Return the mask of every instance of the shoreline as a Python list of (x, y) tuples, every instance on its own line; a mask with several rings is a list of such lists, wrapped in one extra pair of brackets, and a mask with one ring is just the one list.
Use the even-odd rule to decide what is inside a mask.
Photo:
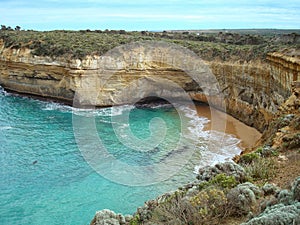
[[(241, 149), (243, 151), (247, 149), (256, 147), (262, 136), (260, 132), (254, 128), (249, 126), (230, 115), (225, 112), (220, 111), (214, 108), (207, 105), (196, 105), (197, 112), (198, 116), (207, 118), (211, 121), (205, 125), (204, 130), (214, 130), (226, 133), (232, 135), (240, 140), (240, 142), (238, 145)], [(214, 120), (213, 125), (211, 120), (213, 116)]]
[[(253, 148), (258, 145), (262, 135), (258, 130), (253, 127), (247, 125), (238, 119), (228, 114), (206, 104), (201, 102), (194, 102), (197, 113), (198, 116), (207, 118), (210, 121), (204, 126), (204, 130), (211, 130), (213, 124), (213, 130), (219, 131), (228, 134), (232, 135), (240, 140), (238, 147), (240, 147), (242, 151)], [(57, 103), (68, 106), (75, 107), (70, 101), (45, 96), (41, 96), (24, 93), (22, 93), (5, 88), (2, 87), (5, 92), (21, 97), (25, 97), (46, 102), (50, 102)], [(133, 104), (137, 107), (141, 107), (150, 108), (154, 105), (162, 105), (166, 102), (152, 101), (154, 102), (147, 102), (144, 104)], [(98, 107), (101, 108), (109, 108), (114, 106), (107, 106), (105, 107)], [(211, 118), (218, 119), (212, 123)], [(226, 123), (223, 123), (225, 119)]]

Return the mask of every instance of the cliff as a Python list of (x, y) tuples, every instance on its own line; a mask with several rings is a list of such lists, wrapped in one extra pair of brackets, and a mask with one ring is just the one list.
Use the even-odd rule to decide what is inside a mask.
[[(259, 60), (246, 62), (226, 61), (199, 61), (196, 55), (192, 55), (188, 52), (182, 52), (182, 48), (177, 48), (172, 45), (161, 42), (155, 45), (151, 44), (147, 47), (137, 44), (118, 48), (107, 55), (102, 56), (92, 55), (87, 56), (83, 59), (76, 59), (69, 57), (55, 57), (35, 56), (30, 48), (24, 47), (17, 48), (13, 47), (5, 47), (5, 43), (0, 40), (0, 85), (8, 90), (20, 93), (61, 100), (72, 104), (76, 92), (76, 100), (85, 105), (107, 106), (131, 103), (148, 96), (161, 96), (168, 99), (182, 98), (183, 93), (188, 93), (193, 100), (205, 102), (223, 109), (225, 103), (227, 112), (247, 124), (256, 128), (261, 131), (265, 129), (276, 113), (280, 105), (290, 96), (292, 82), (300, 80), (300, 56), (280, 53), (268, 53), (266, 61)], [(220, 94), (225, 99), (220, 99)]]
[[(293, 50), (268, 53), (264, 59), (259, 57), (248, 60), (235, 60), (238, 56), (223, 60), (219, 57), (214, 57), (214, 51), (209, 51), (208, 55), (202, 55), (203, 61), (199, 60), (198, 56), (189, 53), (181, 48), (170, 48), (169, 44), (160, 43), (147, 47), (137, 44), (119, 48), (105, 55), (90, 54), (80, 58), (75, 58), (67, 55), (51, 57), (36, 54), (35, 50), (25, 45), (9, 45), (0, 39), (0, 85), (6, 89), (20, 93), (60, 100), (72, 104), (74, 99), (82, 105), (108, 106), (135, 102), (145, 97), (154, 96), (162, 96), (168, 99), (182, 99), (186, 93), (194, 100), (208, 103), (223, 110), (226, 105), (226, 111), (243, 122), (254, 127), (263, 132), (261, 147), (254, 152), (240, 157), (240, 162), (244, 167), (234, 164), (227, 164), (217, 165), (212, 168), (204, 168), (199, 171), (199, 178), (196, 183), (188, 184), (174, 193), (168, 193), (155, 200), (147, 201), (144, 207), (139, 208), (134, 218), (116, 215), (110, 212), (97, 213), (91, 224), (103, 224), (104, 220), (123, 220), (119, 224), (146, 224), (154, 218), (164, 224), (167, 218), (171, 220), (170, 224), (174, 223), (173, 219), (186, 219), (192, 212), (205, 222), (205, 217), (211, 223), (211, 218), (216, 219), (227, 216), (227, 209), (233, 209), (232, 215), (251, 213), (254, 206), (261, 208), (257, 211), (262, 211), (272, 205), (272, 201), (281, 202), (279, 193), (274, 186), (273, 194), (277, 199), (265, 202), (266, 206), (259, 205), (255, 199), (260, 198), (261, 192), (265, 191), (263, 202), (269, 200), (270, 187), (259, 188), (247, 182), (250, 170), (250, 180), (265, 183), (269, 180), (270, 173), (278, 173), (276, 180), (279, 184), (283, 179), (287, 182), (299, 175), (299, 155), (300, 137), (299, 102), (300, 61), (299, 52)], [(199, 200), (206, 195), (212, 195), (216, 201), (222, 203), (215, 211), (215, 204), (211, 205), (210, 211), (201, 210), (210, 207)], [(280, 171), (274, 172), (274, 166), (269, 158), (274, 156), (280, 167)], [(174, 210), (170, 218), (169, 209)], [(187, 211), (180, 208), (188, 206)], [(229, 221), (223, 223), (221, 224), (233, 224)], [(210, 216), (210, 212), (218, 213)], [(179, 213), (183, 214), (183, 218), (179, 217)], [(212, 185), (213, 189), (205, 188)], [(298, 210), (295, 215), (299, 214)], [(198, 217), (194, 218), (199, 221)]]
[(291, 94), (292, 83), (300, 80), (300, 60), (299, 56), (295, 57), (290, 57), (280, 53), (268, 53), (266, 62), (258, 61), (253, 61), (246, 63), (222, 63), (214, 62), (209, 65), (216, 76), (224, 93), (226, 104), (226, 109), (228, 113), (241, 120), (248, 125), (255, 127), (262, 132), (266, 128), (277, 112), (279, 107)]

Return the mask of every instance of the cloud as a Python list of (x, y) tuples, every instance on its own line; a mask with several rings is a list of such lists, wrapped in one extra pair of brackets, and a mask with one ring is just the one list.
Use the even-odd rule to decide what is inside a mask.
[(217, 0), (213, 1), (209, 0), (196, 1), (190, 0), (183, 1), (175, 0), (169, 0), (165, 1), (157, 0), (148, 1), (138, 0), (140, 1), (128, 0), (126, 2), (119, 0), (88, 0), (84, 1), (80, 0), (47, 0), (33, 1), (11, 0), (4, 0), (1, 5), (0, 12), (0, 22), (9, 25), (20, 25), (29, 29), (59, 29), (79, 29), (83, 26), (92, 28), (98, 24), (104, 25), (109, 29), (117, 29), (119, 24), (120, 28), (126, 29), (126, 23), (129, 28), (133, 30), (135, 25), (140, 28), (144, 21), (145, 29), (173, 29), (176, 27), (182, 29), (196, 29), (209, 28), (210, 24), (214, 28), (252, 28), (256, 27), (273, 28), (300, 28), (300, 18), (299, 13), (300, 7), (290, 0), (282, 1), (270, 0), (258, 1), (231, 0), (225, 1)]

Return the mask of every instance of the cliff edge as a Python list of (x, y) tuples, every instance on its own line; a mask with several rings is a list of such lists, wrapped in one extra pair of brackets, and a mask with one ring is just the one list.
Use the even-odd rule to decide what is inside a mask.
[[(208, 222), (218, 224), (222, 218), (222, 224), (237, 224), (248, 221), (246, 224), (255, 224), (254, 218), (265, 213), (274, 215), (281, 210), (290, 210), (292, 216), (280, 224), (288, 224), (299, 220), (295, 215), (299, 215), (299, 200), (298, 196), (299, 178), (289, 187), (293, 179), (299, 176), (300, 118), (299, 113), (300, 73), (299, 34), (293, 34), (289, 40), (272, 37), (258, 37), (216, 34), (214, 38), (201, 35), (200, 37), (174, 34), (132, 33), (79, 32), (58, 31), (54, 32), (10, 31), (0, 31), (0, 85), (9, 91), (62, 101), (72, 105), (74, 98), (82, 104), (102, 107), (129, 103), (133, 99), (139, 99), (155, 94), (159, 94), (166, 86), (165, 80), (172, 82), (174, 90), (163, 93), (169, 98), (181, 98), (179, 87), (193, 99), (221, 109), (226, 108), (226, 112), (263, 133), (262, 139), (255, 149), (249, 149), (235, 159), (238, 163), (221, 164), (211, 168), (202, 168), (199, 172), (197, 180), (175, 191), (146, 202), (144, 207), (139, 208), (134, 217), (117, 215), (109, 211), (96, 214), (92, 224), (105, 224), (105, 220), (119, 224), (203, 224)], [(168, 47), (177, 45), (183, 46), (197, 53), (193, 55), (178, 54)], [(186, 65), (193, 61), (192, 67), (203, 76), (198, 80), (189, 74)], [(141, 38), (148, 43), (160, 43), (147, 48), (138, 42)], [(128, 44), (111, 51), (108, 59), (104, 53), (121, 44)], [(95, 45), (86, 44), (81, 46), (84, 40)], [(213, 74), (214, 79), (210, 79), (206, 74)], [(201, 62), (196, 60), (197, 56), (201, 58)], [(223, 99), (218, 99), (221, 94)]]
[[(158, 38), (153, 41), (137, 42), (113, 49), (109, 54), (99, 55), (94, 51), (87, 55), (76, 57), (75, 51), (80, 51), (72, 45), (69, 50), (62, 49), (68, 39), (73, 44), (74, 39), (78, 42), (83, 38), (93, 37), (92, 41), (103, 41), (101, 45), (94, 43), (96, 51), (112, 43), (111, 48), (120, 43), (124, 43), (146, 38), (143, 36), (95, 33), (70, 32), (62, 32), (0, 31), (0, 85), (8, 90), (20, 93), (63, 101), (72, 105), (76, 92), (78, 101), (84, 104), (103, 107), (130, 103), (131, 99), (141, 99), (154, 93), (159, 95), (166, 86), (165, 81), (169, 81), (183, 89), (193, 100), (204, 102), (224, 110), (226, 105), (226, 111), (246, 124), (254, 127), (260, 131), (264, 131), (278, 110), (279, 106), (290, 96), (292, 83), (300, 80), (300, 73), (299, 50), (292, 45), (279, 45), (277, 41), (272, 45), (268, 39), (246, 45), (241, 45), (237, 43), (228, 44), (200, 41), (180, 40), (174, 40)], [(192, 56), (177, 52), (185, 50), (181, 47), (176, 53), (172, 48), (190, 43), (190, 49), (197, 53), (200, 60), (191, 62), (193, 67), (199, 67), (196, 76), (192, 77), (189, 73), (190, 68), (186, 68), (185, 64), (187, 60), (195, 59), (196, 55)], [(169, 98), (180, 98), (180, 92), (171, 86), (170, 91), (163, 93)], [(48, 57), (43, 51), (47, 47), (57, 53)], [(268, 53), (268, 47), (270, 51), (277, 45), (283, 48), (278, 52)], [(145, 43), (160, 43), (145, 49)], [(83, 44), (82, 49), (87, 52), (91, 47)], [(246, 39), (252, 38), (248, 35), (238, 37)], [(224, 102), (218, 99), (219, 94), (223, 96)], [(217, 40), (223, 34), (217, 34)], [(260, 46), (262, 47), (261, 51), (256, 50)], [(229, 57), (222, 58), (223, 54)], [(232, 55), (227, 55), (231, 51)]]

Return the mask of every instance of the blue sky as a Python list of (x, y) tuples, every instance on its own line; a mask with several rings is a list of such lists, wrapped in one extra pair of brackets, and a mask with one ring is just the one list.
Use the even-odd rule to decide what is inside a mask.
[(64, 29), (72, 30), (87, 29), (102, 29), (150, 30), (193, 29), (214, 29), (247, 28), (269, 28), (292, 29), (300, 29), (300, 0), (260, 0), (256, 1), (236, 0), (187, 0), (183, 1), (175, 0), (137, 0), (68, 0), (0, 0), (0, 23), (9, 26), (14, 27), (18, 25), (25, 29), (43, 30)]

